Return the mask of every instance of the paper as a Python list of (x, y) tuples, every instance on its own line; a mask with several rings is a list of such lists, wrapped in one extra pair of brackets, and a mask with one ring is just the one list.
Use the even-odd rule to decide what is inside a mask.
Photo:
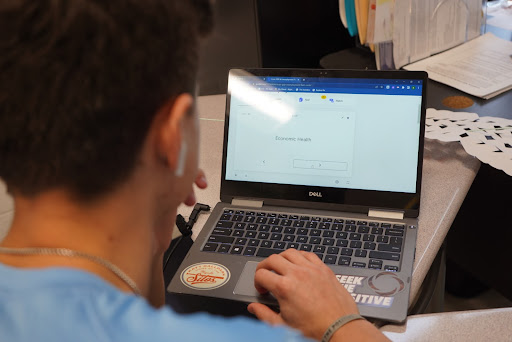
[(476, 37), (480, 34), (482, 11), (482, 0), (395, 0), (393, 29), (394, 61), (397, 68), (453, 47)]
[(467, 153), (474, 156), (483, 162), (503, 171), (509, 175), (512, 175), (512, 120), (492, 117), (478, 117), (476, 113), (456, 112), (428, 108), (426, 117), (425, 138), (434, 139), (447, 142), (452, 141), (460, 141)]
[(392, 41), (393, 37), (393, 18), (394, 0), (377, 0), (376, 3), (375, 22), (374, 39), (373, 43), (378, 43), (383, 42)]
[(356, 16), (360, 42), (363, 45), (365, 45), (366, 41), (368, 21), (369, 0), (355, 0), (355, 6)]
[(405, 70), (420, 70), (428, 72), (429, 78), (456, 88), (469, 94), (488, 99), (512, 88), (512, 56), (512, 42), (506, 41), (496, 37), (489, 32), (464, 44), (437, 55), (406, 66)]
[(372, 50), (373, 51), (374, 51), (373, 47), (374, 39), (375, 23), (376, 1), (378, 0), (369, 0), (368, 16), (367, 35), (366, 39)]
[(345, 9), (345, 0), (339, 0), (339, 6), (340, 18), (344, 27), (347, 28), (347, 21)]

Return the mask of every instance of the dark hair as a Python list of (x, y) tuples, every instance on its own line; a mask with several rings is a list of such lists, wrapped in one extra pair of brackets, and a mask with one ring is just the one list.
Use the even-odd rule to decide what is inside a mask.
[(134, 169), (143, 143), (155, 114), (172, 97), (185, 92), (193, 92), (197, 67), (199, 37), (209, 31), (212, 24), (211, 6), (207, 0), (12, 0), (0, 3), (0, 174), (7, 184), (10, 192), (31, 196), (52, 188), (65, 188), (79, 200), (90, 200), (113, 189), (128, 177)]

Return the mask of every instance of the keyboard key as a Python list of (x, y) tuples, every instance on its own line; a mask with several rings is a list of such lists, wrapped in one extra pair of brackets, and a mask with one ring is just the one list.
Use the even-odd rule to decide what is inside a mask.
[(388, 243), (389, 241), (389, 237), (387, 236), (377, 236), (376, 241), (378, 243)]
[(364, 242), (363, 247), (364, 249), (369, 250), (375, 250), (376, 248), (376, 243), (372, 242)]
[(290, 248), (297, 249), (299, 248), (299, 244), (298, 243), (294, 243), (292, 242), (287, 244), (287, 249), (292, 249)]
[(234, 230), (232, 234), (232, 236), (238, 237), (242, 237), (244, 235), (244, 231), (242, 230)]
[(349, 225), (355, 225), (355, 220), (346, 220), (345, 223)]
[(282, 252), (282, 250), (267, 248), (259, 248), (256, 254), (256, 256), (261, 257), (267, 257), (274, 254), (278, 254)]
[(246, 225), (246, 223), (236, 223), (234, 226), (235, 229), (245, 229)]
[(235, 240), (235, 245), (245, 245), (247, 242), (247, 238), (239, 238)]
[(349, 224), (345, 225), (345, 231), (348, 232), (355, 232), (357, 227), (354, 225), (347, 225)]
[(323, 260), (323, 254), (319, 253), (315, 253), (316, 256), (317, 254), (317, 257), (321, 260)]
[(351, 258), (349, 257), (344, 256), (340, 256), (338, 260), (338, 265), (345, 266), (349, 266), (351, 261)]
[(264, 248), (268, 248), (272, 247), (272, 241), (266, 240), (263, 241), (262, 240), (260, 246)]
[(383, 244), (379, 244), (377, 249), (378, 251), (393, 252), (397, 252), (397, 253), (401, 252), (401, 245)]
[(329, 255), (325, 255), (324, 259), (324, 263), (329, 264), (335, 264), (336, 262), (337, 256), (335, 255), (331, 255), (327, 254)]
[(295, 240), (295, 236), (294, 235), (286, 234), (285, 236), (284, 234), (283, 241), (289, 242), (293, 242)]
[(343, 239), (340, 239), (336, 240), (336, 246), (341, 247), (347, 247), (348, 245), (348, 240)]
[(284, 233), (287, 234), (295, 234), (296, 230), (296, 228), (287, 227), (284, 229)]
[[(380, 269), (382, 268), (383, 261), (382, 260), (374, 259), (370, 259), (368, 264), (369, 268)], [(372, 265), (377, 266), (379, 267), (372, 267)]]
[(377, 227), (372, 227), (371, 232), (371, 234), (378, 235), (382, 235), (384, 230), (383, 228)]
[(310, 221), (311, 222), (307, 222), (306, 227), (307, 228), (311, 229), (313, 228), (317, 228), (318, 224), (318, 222)]
[(335, 219), (334, 222), (338, 224), (340, 224), (344, 223), (344, 220), (342, 219)]
[(209, 252), (213, 252), (217, 250), (218, 244), (216, 243), (206, 243), (203, 248), (202, 251)]
[(238, 222), (242, 221), (244, 216), (242, 215), (233, 215), (232, 217), (232, 221), (234, 221)]
[(255, 215), (255, 212), (251, 211), (249, 211), (245, 213), (247, 214), (245, 215), (251, 216)]
[(318, 245), (321, 244), (322, 240), (322, 238), (320, 237), (310, 237), (309, 242), (310, 244), (314, 244)]
[(393, 228), (400, 229), (404, 229), (405, 227), (405, 225), (403, 224), (395, 224), (394, 223)]
[(352, 267), (361, 268), (366, 268), (366, 263), (360, 262), (352, 262)]
[(257, 232), (255, 231), (248, 231), (245, 233), (245, 237), (248, 238), (256, 238), (257, 234)]
[(349, 243), (350, 248), (361, 248), (362, 246), (362, 242), (360, 241), (350, 241), (350, 245)]
[(218, 252), (223, 253), (228, 253), (231, 247), (231, 245), (223, 244), (222, 243), (219, 247)]
[(358, 257), (365, 258), (367, 255), (367, 251), (365, 250), (357, 249), (359, 250), (356, 250), (354, 255), (356, 256), (354, 257)]
[(243, 247), (241, 246), (233, 246), (230, 252), (230, 254), (241, 254), (243, 249)]
[(369, 234), (365, 234), (364, 233), (362, 241), (363, 240), (364, 241), (374, 242), (375, 240), (375, 235)]
[(250, 223), (255, 222), (255, 218), (256, 220), (255, 216), (246, 216), (244, 220), (244, 222), (246, 222)]
[(333, 219), (331, 218), (324, 218), (323, 217), (322, 222), (333, 222)]
[(208, 240), (208, 242), (219, 243), (226, 243), (230, 244), (234, 242), (235, 238), (234, 237), (230, 237), (222, 236), (211, 235)]
[(381, 224), (378, 222), (369, 222), (369, 226), (372, 227), (377, 227)]
[(286, 245), (286, 243), (281, 241), (278, 241), (274, 242), (273, 248), (278, 249), (285, 249)]
[(339, 247), (328, 247), (327, 249), (327, 253), (329, 254), (333, 254), (335, 255), (339, 253)]
[(234, 212), (234, 210), (230, 209), (225, 209), (224, 212), (224, 214), (233, 214)]
[(232, 230), (231, 229), (219, 228), (215, 228), (214, 230), (213, 228), (212, 234), (217, 235), (226, 236), (230, 236), (232, 232)]
[(230, 214), (223, 214), (220, 219), (220, 220), (225, 221), (229, 221), (231, 219), (232, 215)]
[(297, 235), (308, 235), (308, 229), (304, 228), (299, 228), (297, 231)]
[(276, 218), (277, 216), (277, 214), (275, 213), (267, 213), (267, 217), (272, 218)]
[(404, 231), (403, 230), (393, 229), (387, 229), (385, 233), (385, 235), (398, 237), (402, 237), (404, 235)]
[(293, 223), (293, 221), (288, 219), (285, 219), (281, 221), (281, 225), (287, 227), (291, 226)]
[(370, 227), (368, 226), (359, 226), (357, 232), (358, 230), (358, 234), (359, 233), (365, 234), (370, 232)]
[(279, 225), (280, 219), (276, 218), (271, 218), (268, 220), (268, 224), (273, 225)]
[(320, 229), (330, 229), (331, 225), (331, 223), (327, 222), (321, 222), (319, 226)]
[(260, 225), (258, 229), (258, 231), (265, 232), (269, 232), (271, 227), (270, 225)]
[(266, 240), (267, 239), (270, 237), (270, 234), (266, 232), (262, 232), (258, 233), (258, 239)]
[(333, 246), (335, 242), (335, 239), (331, 238), (324, 238), (322, 244), (328, 246)]
[(301, 215), (300, 220), (307, 221), (311, 220), (310, 219), (310, 217), (308, 216), (302, 216)]
[(308, 238), (309, 237), (305, 236), (300, 235), (302, 236), (297, 236), (296, 242), (301, 243), (306, 243), (308, 242)]
[(246, 247), (243, 253), (243, 255), (248, 256), (254, 256), (255, 252), (256, 252), (256, 248), (254, 247)]
[(387, 260), (395, 261), (399, 261), (400, 259), (400, 254), (398, 253), (393, 253), (377, 251), (370, 251), (369, 257), (371, 258)]
[(300, 219), (299, 218), (299, 216), (297, 215), (291, 215), (290, 214), (289, 219), (296, 220)]
[(343, 229), (343, 224), (338, 223), (334, 223), (331, 227), (331, 230), (338, 231), (342, 231)]
[(279, 213), (278, 218), (288, 218), (288, 215), (286, 214), (280, 214)]
[(305, 221), (297, 221), (299, 220), (295, 221), (294, 220), (293, 227), (300, 228), (305, 226)]
[(247, 225), (246, 230), (258, 230), (256, 229), (260, 226), (257, 224), (251, 223)]
[(283, 231), (283, 227), (281, 226), (274, 226), (271, 228), (271, 232), (276, 233), (281, 233)]
[(318, 253), (325, 253), (326, 248), (325, 246), (317, 245), (313, 247), (313, 252)]
[(391, 224), (387, 223), (382, 223), (381, 226), (383, 228), (390, 228), (391, 226)]
[(250, 239), (248, 245), (251, 247), (258, 247), (260, 243), (260, 240), (254, 239)]
[(384, 268), (385, 271), (398, 272), (399, 268), (398, 270), (398, 266), (396, 266), (386, 265)]
[(362, 235), (359, 233), (350, 233), (349, 238), (349, 240), (361, 240)]
[(308, 244), (301, 244), (300, 246), (300, 250), (310, 252), (312, 251), (312, 245)]
[(402, 245), (403, 239), (402, 237), (390, 237), (389, 242), (391, 244), (398, 245)]
[(267, 223), (267, 218), (265, 217), (257, 217), (255, 221), (255, 223), (259, 224), (263, 224)]
[(348, 233), (346, 232), (337, 232), (335, 237), (338, 239), (348, 239)]
[(312, 236), (321, 236), (322, 231), (318, 229), (313, 229), (309, 231), (309, 235)]
[(244, 215), (245, 212), (241, 210), (238, 210), (234, 213), (240, 215)]
[(283, 235), (284, 234), (276, 233), (272, 233), (270, 239), (273, 240), (281, 240)]
[(318, 222), (321, 221), (321, 217), (312, 217), (312, 219), (310, 220)]
[(367, 221), (358, 221), (357, 224), (359, 226), (363, 225), (364, 226), (368, 225), (367, 224)]
[(331, 238), (334, 237), (334, 233), (335, 233), (334, 231), (326, 230), (327, 231), (323, 231), (322, 236), (323, 237), (327, 238)]
[(232, 228), (234, 224), (234, 222), (226, 221), (218, 221), (216, 225), (217, 228)]
[(341, 251), (341, 255), (350, 256), (352, 256), (353, 252), (353, 249), (347, 248), (342, 248)]
[(262, 212), (258, 212), (257, 215), (259, 217), (265, 217), (266, 215), (266, 213)]

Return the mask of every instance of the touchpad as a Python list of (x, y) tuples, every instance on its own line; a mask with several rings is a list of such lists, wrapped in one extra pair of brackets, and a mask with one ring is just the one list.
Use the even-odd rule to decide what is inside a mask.
[(259, 262), (248, 261), (245, 265), (241, 275), (236, 285), (234, 290), (234, 294), (238, 295), (249, 296), (257, 298), (259, 302), (264, 302), (270, 304), (277, 304), (277, 301), (273, 295), (269, 293), (270, 294), (261, 295), (256, 289), (254, 285), (254, 278), (256, 269)]

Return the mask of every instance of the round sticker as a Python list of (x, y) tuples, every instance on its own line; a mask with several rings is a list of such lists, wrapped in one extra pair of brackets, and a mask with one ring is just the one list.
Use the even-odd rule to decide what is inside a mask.
[(209, 290), (218, 288), (226, 284), (230, 278), (230, 271), (223, 265), (215, 263), (198, 263), (190, 266), (183, 270), (181, 274), (181, 280), (184, 285), (190, 288), (200, 290)]

